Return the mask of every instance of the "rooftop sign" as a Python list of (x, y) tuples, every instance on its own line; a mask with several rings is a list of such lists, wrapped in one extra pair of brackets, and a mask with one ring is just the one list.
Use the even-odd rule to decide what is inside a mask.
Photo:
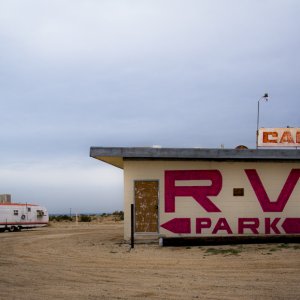
[(260, 128), (258, 134), (258, 146), (261, 147), (300, 147), (300, 128)]

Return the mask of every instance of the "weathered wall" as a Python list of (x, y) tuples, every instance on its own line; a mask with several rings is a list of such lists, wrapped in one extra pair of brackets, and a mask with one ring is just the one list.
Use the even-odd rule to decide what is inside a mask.
[[(159, 180), (159, 234), (167, 237), (184, 236), (190, 237), (195, 236), (218, 236), (279, 234), (300, 233), (300, 179), (300, 163), (258, 162), (223, 162), (189, 161), (124, 161), (124, 182), (125, 216), (124, 235), (127, 240), (130, 236), (130, 204), (134, 202), (134, 180)], [(244, 188), (244, 196), (233, 196), (233, 188)], [(165, 178), (168, 178), (168, 182), (165, 186)], [(165, 171), (180, 171), (175, 173)], [(181, 193), (185, 196), (177, 196)]]

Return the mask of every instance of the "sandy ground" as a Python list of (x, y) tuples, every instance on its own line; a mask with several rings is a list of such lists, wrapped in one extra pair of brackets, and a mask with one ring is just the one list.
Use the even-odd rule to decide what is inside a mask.
[(138, 244), (132, 251), (122, 240), (123, 223), (78, 224), (57, 224), (49, 227), (14, 233), (0, 233), (0, 299), (157, 299), (300, 299), (300, 244), (288, 244), (184, 247), (160, 247), (155, 244)]

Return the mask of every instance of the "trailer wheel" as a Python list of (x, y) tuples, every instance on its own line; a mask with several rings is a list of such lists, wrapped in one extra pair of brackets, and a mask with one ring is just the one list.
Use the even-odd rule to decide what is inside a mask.
[(0, 232), (5, 232), (5, 228), (0, 228)]
[(18, 230), (17, 229), (15, 226), (11, 226), (9, 229), (10, 232), (14, 232)]

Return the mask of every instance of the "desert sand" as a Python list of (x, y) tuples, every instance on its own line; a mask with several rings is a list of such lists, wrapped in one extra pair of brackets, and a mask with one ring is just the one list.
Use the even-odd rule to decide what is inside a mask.
[(173, 247), (160, 247), (156, 244), (137, 244), (131, 251), (129, 245), (123, 242), (123, 222), (103, 222), (99, 223), (55, 223), (48, 227), (13, 233), (0, 233), (0, 299), (146, 299), (300, 299), (300, 244), (276, 244), (221, 246)]

